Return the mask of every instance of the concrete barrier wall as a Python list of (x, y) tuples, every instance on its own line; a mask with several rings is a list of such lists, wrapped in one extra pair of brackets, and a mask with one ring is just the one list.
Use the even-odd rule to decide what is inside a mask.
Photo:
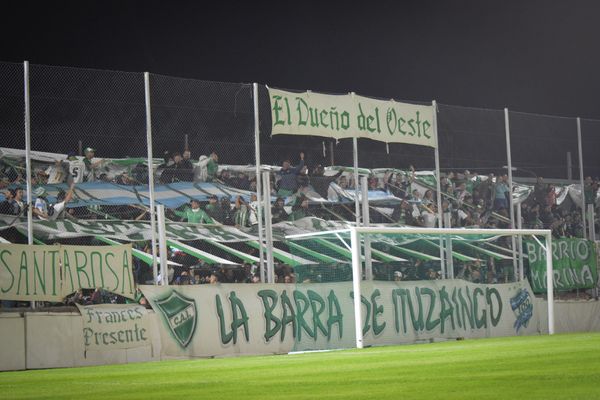
[[(555, 327), (555, 333), (597, 332), (600, 331), (600, 301), (591, 300), (591, 301), (554, 301)], [(541, 333), (548, 333), (547, 301), (541, 299), (537, 299), (539, 314), (539, 329)]]
[(15, 370), (87, 366), (96, 365), (119, 364), (134, 362), (156, 361), (160, 360), (160, 335), (157, 324), (157, 315), (150, 311), (148, 317), (150, 324), (152, 345), (138, 348), (105, 350), (101, 351), (85, 351), (83, 335), (83, 323), (81, 315), (77, 313), (56, 313), (28, 312), (23, 316), (17, 313), (0, 313), (0, 370)]
[(17, 313), (0, 313), (0, 371), (11, 370), (21, 370), (26, 368), (25, 355), (25, 327), (24, 323), (25, 319)]
[[(83, 336), (83, 319), (79, 313), (60, 313), (28, 312), (23, 315), (16, 313), (0, 313), (0, 371), (47, 368), (71, 367), (153, 361), (161, 360), (161, 342), (158, 315), (149, 310), (150, 329), (152, 337), (151, 346), (129, 349), (119, 349), (99, 351), (85, 351)], [(600, 302), (591, 301), (587, 302), (555, 302), (555, 319), (556, 333), (600, 331)], [(538, 318), (536, 322), (540, 333), (547, 333), (547, 303), (543, 300), (538, 300)]]

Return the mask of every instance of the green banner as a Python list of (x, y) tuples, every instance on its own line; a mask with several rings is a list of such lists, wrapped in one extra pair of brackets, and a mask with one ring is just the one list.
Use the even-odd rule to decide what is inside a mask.
[(128, 298), (135, 298), (131, 245), (105, 246), (56, 246), (0, 244), (0, 299), (7, 300), (38, 301), (47, 301), (60, 302), (66, 296), (80, 288), (88, 289), (101, 288)]
[(392, 143), (408, 143), (436, 148), (437, 143), (433, 123), (433, 107), (396, 102), (392, 100), (386, 101), (359, 96), (354, 94), (342, 95), (329, 95), (312, 92), (295, 93), (269, 88), (269, 95), (271, 103), (272, 125), (272, 134), (284, 134), (318, 136), (340, 139), (357, 137)]
[[(552, 241), (552, 257), (554, 289), (559, 290), (588, 289), (595, 287), (598, 279), (596, 248), (594, 242), (576, 238), (574, 239), (558, 239)], [(529, 261), (532, 288), (535, 293), (545, 293), (547, 288), (546, 257), (545, 251), (536, 241), (525, 241), (526, 249)]]

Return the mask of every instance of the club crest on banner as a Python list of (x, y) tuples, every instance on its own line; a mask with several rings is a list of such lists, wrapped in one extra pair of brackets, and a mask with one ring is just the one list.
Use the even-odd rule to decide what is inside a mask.
[(516, 320), (514, 324), (515, 331), (518, 333), (521, 328), (524, 327), (526, 328), (529, 322), (533, 315), (533, 306), (530, 295), (527, 289), (521, 288), (514, 297), (513, 296), (510, 300), (511, 307), (516, 316)]
[(182, 347), (187, 347), (194, 335), (197, 323), (197, 309), (195, 300), (187, 297), (173, 290), (167, 297), (155, 300), (155, 303), (170, 331)]

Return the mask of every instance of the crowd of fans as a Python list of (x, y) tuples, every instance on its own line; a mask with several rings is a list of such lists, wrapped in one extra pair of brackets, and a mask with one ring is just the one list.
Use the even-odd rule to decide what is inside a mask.
[[(95, 157), (95, 149), (86, 147), (83, 158), (69, 152), (66, 159), (57, 161), (45, 169), (37, 168), (33, 171), (32, 181), (35, 186), (33, 212), (35, 218), (42, 220), (62, 218), (96, 218), (100, 215), (142, 220), (148, 218), (147, 210), (139, 205), (91, 207), (66, 207), (76, 196), (77, 184), (85, 182), (110, 182), (122, 185), (147, 184), (149, 170), (143, 162), (116, 173), (112, 172), (106, 161)], [(231, 170), (219, 167), (219, 156), (214, 151), (196, 161), (192, 160), (190, 150), (165, 154), (155, 173), (158, 183), (167, 185), (178, 182), (212, 182), (249, 192), (249, 202), (242, 196), (235, 197), (210, 195), (207, 201), (191, 198), (189, 204), (167, 211), (168, 219), (194, 224), (220, 224), (248, 228), (258, 224), (258, 203), (256, 197), (256, 177), (241, 170)], [(322, 165), (306, 166), (304, 153), (300, 153), (295, 166), (288, 158), (271, 175), (272, 196), (276, 198), (271, 207), (272, 222), (294, 221), (309, 216), (353, 220), (352, 208), (341, 194), (353, 192), (356, 184), (351, 169), (340, 168), (327, 176)], [(506, 174), (478, 176), (466, 171), (460, 173), (448, 172), (441, 179), (443, 227), (509, 228), (510, 224), (510, 191)], [(384, 192), (398, 199), (393, 206), (370, 206), (371, 222), (413, 226), (438, 227), (437, 195), (435, 186), (418, 177), (412, 165), (408, 171), (391, 170), (380, 175), (373, 174), (368, 177), (369, 190)], [(521, 203), (523, 228), (550, 228), (556, 237), (583, 237), (582, 213), (572, 201), (557, 205), (556, 188), (539, 176), (531, 194)], [(261, 281), (255, 265), (245, 264), (237, 267), (211, 266), (201, 261), (187, 261), (172, 269), (169, 279), (172, 284), (257, 283)], [(0, 159), (0, 186), (5, 198), (0, 204), (0, 214), (23, 216), (26, 210), (24, 199), (24, 166)], [(327, 270), (315, 270), (316, 266), (296, 270), (284, 264), (276, 264), (276, 281), (286, 283), (327, 281), (330, 274), (351, 279), (351, 272), (344, 266), (327, 266)], [(389, 280), (436, 279), (440, 277), (436, 267), (415, 259), (411, 264), (398, 267), (380, 264), (375, 272), (376, 277)], [(454, 276), (476, 282), (503, 282), (508, 280), (507, 268), (495, 266), (492, 258), (483, 262), (458, 264)], [(90, 293), (78, 292), (68, 301), (75, 303), (118, 301), (96, 291)], [(595, 204), (599, 181), (588, 176), (585, 181), (584, 194), (586, 204)], [(137, 283), (152, 283), (153, 277), (149, 266), (137, 260), (135, 275)], [(68, 183), (68, 190), (59, 192), (55, 202), (50, 204), (44, 184)], [(323, 212), (323, 207), (309, 201), (313, 196), (331, 200), (328, 205), (333, 212)]]

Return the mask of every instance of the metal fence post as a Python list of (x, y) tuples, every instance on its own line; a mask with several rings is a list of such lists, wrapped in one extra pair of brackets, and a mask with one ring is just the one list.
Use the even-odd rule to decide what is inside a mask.
[(157, 260), (156, 219), (155, 212), (155, 202), (153, 156), (152, 139), (151, 101), (150, 92), (149, 72), (144, 72), (145, 96), (146, 124), (147, 153), (149, 194), (150, 210), (149, 214), (150, 218), (151, 232), (152, 256), (153, 261), (152, 266), (154, 282), (155, 286), (157, 282), (158, 273)]
[(258, 221), (259, 253), (259, 270), (261, 282), (265, 282), (265, 253), (263, 237), (263, 214), (260, 206), (263, 204), (262, 197), (261, 169), (260, 146), (259, 106), (258, 103), (258, 84), (253, 82), (253, 96), (254, 118), (255, 151), (255, 163), (256, 185), (256, 192), (258, 207), (257, 213)]
[[(512, 159), (511, 155), (510, 132), (509, 113), (508, 108), (504, 108), (505, 124), (506, 145), (507, 157), (507, 165), (509, 185), (509, 207), (510, 213), (511, 229), (515, 229), (515, 215), (513, 195)], [(513, 275), (516, 281), (518, 275), (518, 271), (516, 247), (516, 243), (515, 236), (511, 236), (511, 240), (513, 259)]]

